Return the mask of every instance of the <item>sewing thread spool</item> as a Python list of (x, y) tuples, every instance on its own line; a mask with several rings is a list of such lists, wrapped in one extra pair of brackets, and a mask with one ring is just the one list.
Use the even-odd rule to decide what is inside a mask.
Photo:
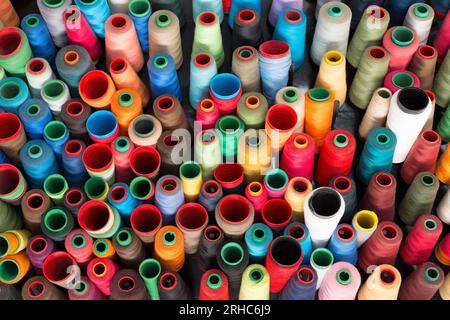
[(160, 262), (163, 267), (164, 268), (173, 272), (178, 272), (184, 264), (185, 260), (184, 243), (184, 238), (183, 234), (177, 227), (173, 226), (165, 226), (160, 229), (156, 234), (155, 239), (155, 256)]
[(427, 262), (422, 264), (407, 277), (402, 283), (398, 298), (400, 300), (431, 300), (441, 286), (444, 282), (444, 271), (437, 265), (431, 262)]
[(11, 205), (3, 201), (0, 201), (1, 217), (2, 218), (0, 226), (0, 231), (5, 231), (13, 229), (18, 229), (22, 228), (22, 217), (16, 209)]
[(35, 98), (28, 99), (19, 107), (18, 114), (24, 127), (25, 131), (30, 139), (42, 139), (45, 125), (53, 119), (52, 114), (47, 104), (43, 100)]
[(158, 208), (152, 205), (148, 204), (143, 204), (136, 207), (131, 214), (130, 221), (131, 226), (133, 230), (142, 242), (147, 245), (154, 243), (156, 234), (162, 226), (162, 217), (161, 213)]
[(284, 104), (276, 104), (271, 107), (268, 111), (266, 115), (265, 124), (265, 128), (268, 136), (271, 142), (272, 149), (276, 151), (280, 151), (284, 146), (287, 141), (294, 131), (297, 123), (297, 115), (295, 111), (289, 106)]
[(232, 299), (237, 299), (242, 279), (242, 275), (249, 262), (249, 256), (247, 248), (240, 242), (236, 241), (227, 241), (220, 247), (216, 254), (216, 258), (219, 266), (224, 272), (228, 278), (230, 297)]
[(237, 162), (241, 164), (244, 170), (244, 178), (246, 182), (258, 180), (270, 170), (271, 166), (271, 143), (264, 130), (255, 130), (249, 129), (239, 138), (238, 147)]
[(439, 183), (437, 178), (430, 172), (420, 172), (415, 177), (402, 200), (399, 207), (398, 211), (400, 219), (406, 224), (413, 225), (419, 216), (423, 214), (426, 214), (432, 211), (433, 204), (439, 188)]
[[(276, 238), (270, 243), (265, 265), (272, 280), (270, 283), (270, 293), (279, 293), (285, 286), (289, 279), (296, 271), (300, 265), (303, 259), (303, 253), (300, 244), (294, 238), (287, 236), (281, 236)], [(281, 252), (291, 252), (288, 258)]]
[(39, 301), (54, 300), (65, 300), (66, 297), (62, 290), (61, 290), (42, 276), (35, 276), (30, 278), (26, 281), (22, 287), (22, 296), (23, 300)]
[(343, 175), (333, 177), (330, 181), (328, 185), (340, 193), (344, 200), (345, 204), (345, 209), (343, 219), (342, 217), (341, 222), (350, 223), (354, 215), (357, 211), (357, 190), (355, 181), (350, 177)]
[(199, 132), (196, 139), (195, 151), (195, 155), (194, 159), (199, 163), (201, 167), (201, 171), (203, 180), (207, 180), (212, 178), (213, 172), (216, 167), (222, 162), (222, 155), (220, 143), (218, 135), (214, 129), (210, 129)]
[(98, 37), (105, 38), (105, 23), (107, 19), (111, 14), (110, 9), (106, 0), (75, 0), (75, 3), (86, 18), (87, 20)]
[(3, 13), (2, 19), (2, 23), (6, 26), (16, 26), (16, 28), (19, 24), (19, 18), (17, 13), (12, 4), (9, 0), (6, 0), (1, 2), (0, 7), (1, 5), (1, 10)]
[(447, 84), (449, 80), (449, 76), (448, 76), (450, 68), (450, 54), (447, 54), (440, 67), (435, 77), (433, 90), (436, 95), (436, 104), (443, 107), (448, 106), (450, 102), (450, 95), (448, 92), (448, 86)]
[(108, 182), (104, 180), (100, 177), (92, 177), (87, 180), (86, 181), (84, 185), (84, 191), (86, 194), (87, 198), (91, 199), (92, 200), (96, 200), (105, 201), (107, 197), (109, 191), (109, 187)]
[(220, 73), (211, 78), (210, 85), (210, 96), (214, 103), (218, 108), (221, 116), (234, 114), (237, 107), (237, 103), (240, 98), (242, 94), (242, 88), (240, 80), (237, 76), (229, 73)]
[[(387, 10), (377, 5), (370, 5), (365, 10), (360, 20), (354, 20), (359, 22), (354, 34), (349, 44), (347, 55), (347, 60), (353, 67), (358, 68), (362, 56), (367, 47), (377, 46), (380, 45), (382, 38), (388, 27), (390, 16)], [(357, 5), (359, 2), (352, 2), (351, 5)], [(355, 18), (355, 12), (353, 12), (352, 18)]]
[(351, 264), (347, 262), (336, 262), (328, 271), (324, 278), (321, 286), (320, 287), (318, 296), (319, 300), (355, 300), (359, 288), (361, 284), (361, 277), (358, 270)]
[(162, 52), (166, 52), (171, 55), (175, 62), (176, 69), (179, 69), (183, 61), (179, 20), (175, 14), (168, 10), (161, 10), (151, 15), (148, 23), (149, 27), (148, 31), (149, 33), (149, 54), (152, 55)]
[(118, 265), (112, 260), (108, 258), (100, 258), (96, 257), (91, 260), (88, 264), (86, 273), (89, 278), (100, 291), (105, 295), (111, 295), (111, 281), (114, 276), (119, 270)]
[(159, 178), (156, 184), (155, 195), (155, 204), (161, 211), (163, 215), (163, 219), (165, 223), (175, 221), (175, 215), (179, 208), (185, 201), (183, 193), (181, 184), (181, 180), (176, 176), (172, 175), (166, 175)]
[(63, 16), (64, 11), (73, 3), (69, 0), (60, 0), (56, 1), (46, 0), (37, 0), (37, 6), (42, 16), (46, 23), (50, 33), (56, 46), (60, 48), (64, 47), (67, 43), (67, 38), (64, 25)]
[(378, 226), (374, 233), (364, 244), (360, 250), (358, 264), (366, 273), (371, 273), (374, 267), (374, 266), (382, 264), (395, 264), (403, 237), (403, 233), (399, 226), (393, 222), (389, 221), (383, 221)]
[(400, 255), (404, 262), (410, 265), (417, 265), (422, 263), (428, 261), (435, 247), (442, 232), (443, 224), (436, 216), (429, 214), (424, 214), (419, 216), (409, 234), (407, 235), (400, 248)]
[(439, 135), (435, 132), (431, 130), (428, 130), (423, 132), (418, 136), (406, 158), (403, 164), (400, 172), (403, 180), (409, 184), (413, 181), (414, 177), (421, 172), (434, 172), (435, 170), (436, 163), (439, 153), (441, 142)]
[(323, 56), (327, 51), (334, 50), (338, 51), (345, 55), (347, 54), (347, 49), (352, 13), (349, 7), (346, 4), (333, 2), (324, 4), (320, 9), (319, 15), (317, 19), (317, 23), (314, 34), (311, 50), (311, 55), (313, 62), (318, 66)]
[[(431, 110), (432, 106), (431, 102), (427, 94), (421, 88), (405, 88), (398, 91), (392, 96), (390, 108), (386, 122), (386, 126), (396, 134), (397, 138), (397, 144), (394, 154), (393, 163), (400, 163), (404, 161), (414, 142), (419, 134), (427, 119)], [(406, 124), (408, 124), (408, 130), (406, 130)]]
[(138, 268), (140, 263), (145, 259), (146, 255), (144, 247), (140, 240), (133, 231), (129, 228), (121, 228), (116, 234), (113, 238), (113, 245), (116, 252), (119, 257), (122, 264), (126, 267), (134, 268)]
[(132, 89), (120, 89), (112, 96), (111, 105), (111, 112), (116, 116), (119, 128), (119, 133), (122, 135), (126, 135), (128, 131), (129, 126), (132, 120), (142, 114), (143, 104), (138, 92)]
[(203, 131), (209, 129), (214, 128), (215, 124), (220, 116), (218, 107), (214, 103), (211, 99), (207, 98), (200, 101), (196, 109), (196, 122), (200, 124)]
[(449, 14), (447, 14), (439, 31), (439, 32), (435, 38), (433, 43), (437, 50), (438, 51), (439, 61), (443, 61), (446, 55), (448, 55), (448, 51), (449, 47), (448, 42), (449, 38), (448, 37), (448, 31), (450, 27), (450, 19), (448, 15)]
[(133, 150), (130, 156), (130, 166), (132, 171), (138, 176), (142, 176), (146, 177), (150, 179), (155, 179), (159, 171), (161, 163), (161, 158), (158, 152), (155, 148), (146, 146), (142, 146)]
[(289, 180), (284, 197), (284, 198), (290, 205), (292, 209), (292, 219), (298, 221), (303, 221), (304, 205), (304, 201), (306, 197), (312, 190), (312, 185), (310, 181), (306, 178), (302, 177), (295, 177)]
[(27, 190), (27, 183), (21, 172), (15, 166), (5, 163), (0, 165), (0, 180), (2, 183), (2, 187), (0, 190), (0, 200), (13, 204), (18, 204), (20, 201), (20, 199)]
[(248, 46), (242, 46), (237, 48), (233, 51), (232, 60), (232, 73), (238, 76), (241, 82), (243, 92), (261, 92), (260, 83), (260, 78), (259, 59), (257, 50), (255, 48)]
[(358, 248), (362, 246), (371, 236), (375, 231), (377, 227), (378, 223), (378, 218), (375, 212), (367, 210), (362, 210), (355, 214), (352, 221), (352, 225), (355, 230), (357, 243)]
[(289, 8), (286, 8), (279, 13), (278, 20), (273, 35), (273, 39), (283, 41), (289, 44), (291, 52), (292, 62), (294, 66), (294, 70), (298, 71), (303, 63), (305, 46), (306, 27), (307, 21), (306, 16), (301, 10)]
[(106, 62), (108, 66), (115, 59), (120, 57), (126, 59), (137, 73), (142, 69), (144, 63), (144, 58), (135, 27), (132, 19), (127, 14), (117, 13), (110, 16), (105, 22), (105, 44)]
[(450, 238), (448, 234), (443, 237), (435, 248), (434, 253), (434, 255), (439, 262), (443, 265), (447, 267), (450, 266)]
[(112, 206), (116, 208), (124, 219), (128, 220), (133, 210), (142, 202), (135, 198), (134, 198), (130, 192), (130, 189), (126, 183), (119, 182), (112, 185), (108, 193), (108, 201)]
[(232, 36), (232, 45), (233, 49), (241, 46), (245, 46), (258, 47), (263, 40), (262, 35), (260, 14), (254, 10), (247, 8), (241, 10), (235, 14), (234, 21)]
[(387, 31), (383, 37), (383, 46), (390, 55), (391, 59), (389, 61), (389, 70), (405, 70), (410, 62), (414, 54), (419, 46), (419, 39), (415, 31), (409, 28), (404, 26), (398, 27), (393, 27), (387, 30)]
[[(80, 276), (81, 271), (74, 258), (65, 251), (55, 251), (46, 258), (43, 265), (43, 274), (46, 279), (54, 284), (63, 288), (70, 289), (75, 285), (74, 281), (76, 281)], [(61, 272), (61, 270), (65, 270), (65, 272)]]
[(27, 63), (25, 67), (25, 74), (29, 87), (32, 97), (37, 98), (41, 98), (41, 90), (43, 86), (47, 81), (55, 79), (55, 76), (49, 63), (49, 62), (42, 58), (31, 58)]
[(69, 211), (61, 207), (54, 207), (47, 211), (42, 217), (41, 223), (41, 227), (43, 234), (56, 242), (63, 242), (72, 229), (74, 225), (74, 221), (73, 217)]
[(128, 1), (126, 0), (127, 11), (134, 23), (134, 26), (136, 30), (142, 50), (145, 52), (149, 52), (148, 22), (150, 17), (152, 13), (151, 5), (148, 0), (140, 0)]
[(87, 276), (81, 276), (79, 281), (76, 285), (74, 289), (68, 290), (69, 300), (104, 300), (105, 296)]
[(366, 109), (374, 93), (382, 85), (384, 77), (387, 73), (390, 59), (390, 55), (383, 47), (368, 47), (363, 54), (354, 78), (349, 90), (349, 100), (360, 109)]
[(87, 198), (82, 189), (78, 188), (72, 188), (67, 191), (67, 192), (64, 197), (64, 207), (67, 209), (75, 216), (78, 214), (78, 211), (81, 206), (87, 199)]
[(82, 100), (91, 107), (99, 109), (105, 109), (109, 107), (111, 100), (113, 95), (116, 90), (113, 82), (110, 76), (104, 72), (99, 70), (94, 70), (86, 73), (81, 79), (79, 83), (79, 93)]
[(65, 47), (58, 51), (56, 55), (55, 62), (57, 71), (59, 76), (68, 86), (70, 90), (70, 94), (74, 96), (78, 96), (78, 85), (80, 80), (84, 74), (90, 71), (95, 69), (94, 65), (88, 52), (85, 48), (75, 45), (70, 45)]
[(128, 134), (132, 142), (137, 146), (144, 146), (155, 147), (162, 133), (162, 126), (160, 121), (156, 117), (146, 114), (144, 114), (139, 116), (132, 120), (128, 128)]
[(227, 115), (222, 117), (217, 121), (215, 126), (216, 130), (219, 134), (219, 138), (224, 162), (234, 162), (237, 156), (238, 150), (239, 141), (239, 137), (244, 133), (245, 126), (241, 119), (235, 116)]
[(3, 258), (7, 256), (16, 254), (20, 252), (26, 248), (31, 234), (28, 230), (23, 229), (21, 230), (11, 230), (4, 232), (0, 234), (0, 258)]
[(227, 195), (218, 202), (215, 212), (215, 217), (217, 225), (222, 229), (225, 235), (232, 239), (240, 239), (252, 224), (254, 220), (254, 209), (252, 205), (245, 197), (238, 195)]
[(425, 90), (432, 90), (433, 86), (433, 81), (434, 79), (437, 60), (437, 52), (435, 48), (431, 46), (425, 45), (421, 45), (418, 49), (414, 55), (409, 66), (409, 70), (413, 72), (420, 80), (420, 87)]
[(319, 289), (326, 274), (334, 263), (334, 257), (330, 250), (323, 248), (317, 248), (312, 251), (310, 262), (311, 266), (315, 271), (317, 276), (316, 289)]
[(30, 263), (28, 258), (25, 252), (21, 252), (16, 254), (5, 257), (0, 260), (0, 281), (5, 284), (14, 284), (18, 282), (24, 278), (28, 272), (30, 268)]
[(450, 156), (450, 148), (448, 143), (447, 146), (444, 151), (444, 152), (440, 157), (438, 161), (437, 166), (435, 173), (437, 178), (442, 182), (448, 184), (450, 180), (450, 167), (448, 163)]
[(23, 146), (20, 152), (20, 158), (27, 180), (32, 188), (42, 188), (45, 179), (48, 176), (59, 172), (59, 168), (53, 151), (43, 140), (31, 140)]
[(258, 181), (253, 181), (247, 185), (245, 189), (245, 195), (253, 205), (255, 212), (255, 221), (260, 221), (260, 213), (264, 204), (267, 202), (268, 198), (267, 192), (264, 188), (262, 183)]
[(386, 75), (383, 86), (390, 90), (393, 94), (400, 89), (408, 87), (420, 87), (420, 81), (418, 77), (413, 73), (409, 71), (403, 70), (393, 70)]
[(427, 4), (420, 3), (418, 4), (414, 4), (409, 7), (404, 21), (404, 26), (408, 27), (415, 31), (419, 39), (419, 45), (423, 45), (427, 43), (431, 28), (434, 18), (434, 10)]
[(269, 198), (282, 198), (287, 188), (288, 180), (289, 180), (287, 174), (281, 169), (270, 169), (265, 175), (264, 180), (264, 187), (266, 190)]
[(91, 236), (94, 238), (109, 238), (117, 232), (122, 223), (121, 217), (116, 209), (101, 201), (97, 200), (89, 200), (83, 204), (78, 213), (77, 217), (79, 225)]
[(106, 110), (100, 110), (90, 115), (86, 122), (86, 128), (89, 135), (93, 141), (97, 143), (110, 144), (119, 134), (119, 129), (118, 122), (117, 118), (114, 113)]
[(333, 114), (334, 96), (331, 92), (324, 88), (314, 88), (307, 91), (305, 98), (305, 133), (309, 134), (314, 139), (315, 151), (316, 153), (320, 152), (326, 136), (331, 129)]
[(339, 102), (339, 106), (342, 106), (345, 101), (347, 90), (346, 80), (345, 61), (345, 57), (338, 51), (329, 51), (324, 54), (321, 62), (319, 71), (316, 82), (315, 87), (322, 87), (327, 89), (333, 93), (335, 99)]
[(200, 1), (195, 1), (192, 3), (193, 9), (193, 19), (195, 23), (196, 19), (200, 13), (207, 11), (214, 12), (218, 17), (220, 24), (223, 22), (224, 14), (222, 3), (222, 0), (198, 0)]
[(69, 6), (64, 12), (63, 16), (65, 29), (67, 34), (68, 42), (72, 44), (84, 47), (88, 52), (93, 62), (95, 63), (98, 61), (103, 50), (99, 40), (88, 22), (83, 14), (77, 6)]
[(292, 178), (297, 176), (306, 178), (312, 180), (314, 165), (314, 158), (315, 148), (313, 139), (307, 134), (302, 133), (292, 134), (286, 143), (280, 161), (280, 168), (286, 172), (289, 178)]
[(302, 265), (291, 277), (279, 296), (279, 300), (314, 300), (316, 291), (317, 279), (317, 275), (314, 269), (306, 265)]
[(142, 104), (144, 108), (148, 105), (150, 98), (149, 91), (135, 71), (130, 65), (124, 58), (118, 57), (120, 58), (113, 59), (109, 67), (110, 74), (114, 82), (118, 89), (132, 89), (136, 91), (139, 95), (142, 101)]
[(327, 187), (322, 187), (313, 190), (306, 198), (304, 204), (304, 213), (305, 223), (309, 230), (315, 247), (319, 247), (324, 246), (331, 236), (344, 213), (345, 207), (344, 201), (341, 195), (334, 189)]
[[(24, 195), (21, 201), (21, 207), (23, 215), (25, 227), (29, 230), (34, 234), (41, 233), (40, 223), (42, 215), (49, 209), (52, 204), (49, 197), (45, 193), (44, 191), (36, 189), (31, 189)], [(9, 214), (14, 213), (14, 211), (10, 209)], [(8, 221), (9, 219), (7, 218), (4, 220)], [(7, 207), (4, 208), (7, 209)]]
[(377, 173), (372, 176), (367, 189), (360, 202), (359, 207), (360, 210), (364, 209), (376, 212), (380, 221), (393, 221), (395, 214), (395, 199), (397, 182), (393, 174), (381, 172), (382, 173)]
[(270, 242), (272, 242), (273, 238), (273, 234), (271, 230), (268, 226), (263, 223), (255, 223), (245, 232), (245, 243), (248, 249), (250, 261), (253, 263), (264, 263), (265, 259)]
[(200, 287), (199, 300), (229, 300), (229, 290), (228, 279), (225, 273), (218, 269), (210, 269), (202, 275)]
[(119, 137), (111, 143), (111, 149), (113, 153), (114, 159), (116, 180), (120, 182), (124, 182), (129, 183), (134, 176), (133, 172), (130, 166), (130, 157), (131, 153), (134, 149), (134, 145), (129, 138), (125, 137)]
[(344, 130), (334, 130), (329, 132), (325, 138), (320, 154), (317, 165), (315, 178), (318, 183), (323, 186), (328, 185), (332, 177), (339, 175), (349, 175), (351, 170), (354, 155), (356, 146), (356, 142), (353, 136), (348, 132)]
[(345, 224), (341, 224), (337, 226), (337, 227), (329, 241), (327, 247), (333, 255), (335, 262), (343, 261), (354, 265), (358, 262), (357, 242), (357, 238), (355, 230), (351, 225)]
[(235, 17), (237, 13), (244, 9), (250, 9), (255, 11), (256, 13), (261, 14), (261, 5), (260, 1), (256, 0), (238, 0), (236, 1), (231, 1), (231, 4), (229, 12), (228, 20), (228, 24), (231, 29), (233, 29), (235, 21)]
[(0, 52), (0, 66), (12, 76), (23, 76), (25, 73), (25, 66), (32, 56), (32, 52), (26, 34), (21, 29), (14, 27), (8, 27), (0, 29), (0, 38), (4, 46)]
[(197, 203), (186, 203), (181, 206), (178, 210), (175, 218), (176, 226), (180, 229), (184, 236), (184, 249), (186, 254), (194, 254), (197, 252), (200, 240), (201, 235), (208, 223), (208, 214), (205, 208), (201, 205)]
[(276, 0), (271, 3), (271, 5), (268, 16), (268, 20), (272, 27), (275, 27), (278, 21), (280, 14), (281, 11), (286, 8), (291, 8), (301, 10), (303, 10), (303, 0)]
[(7, 112), (18, 114), (19, 107), (29, 98), (30, 98), (30, 94), (25, 82), (22, 79), (13, 77), (6, 77), (0, 81), (0, 106)]
[(386, 120), (390, 105), (391, 93), (388, 89), (384, 88), (380, 88), (375, 90), (370, 101), (363, 118), (360, 124), (358, 132), (361, 138), (366, 139), (369, 133), (375, 128), (384, 126)]
[(216, 259), (216, 254), (219, 249), (224, 241), (224, 235), (220, 228), (214, 225), (210, 225), (205, 228), (201, 236), (199, 245), (198, 249), (199, 261), (199, 268), (202, 273), (207, 273), (207, 270), (218, 266)]
[(185, 200), (188, 202), (194, 202), (198, 199), (198, 195), (199, 195), (202, 182), (202, 168), (198, 162), (192, 161), (182, 163), (179, 170), (179, 174), (181, 181)]
[(110, 296), (111, 300), (148, 300), (148, 294), (146, 291), (145, 283), (136, 270), (130, 269), (122, 269), (115, 274), (111, 280), (111, 292)]
[(44, 179), (43, 189), (45, 192), (56, 205), (63, 205), (64, 194), (66, 193), (69, 188), (67, 181), (63, 175), (57, 174), (53, 174)]
[(210, 216), (214, 211), (218, 201), (222, 198), (223, 194), (222, 188), (221, 188), (220, 184), (213, 180), (208, 180), (203, 182), (200, 193), (198, 201), (201, 205), (205, 207), (205, 208)]
[(197, 18), (194, 36), (192, 52), (193, 57), (199, 53), (203, 52), (211, 54), (214, 58), (218, 69), (223, 65), (224, 59), (224, 51), (222, 42), (222, 38), (220, 30), (220, 24), (218, 18), (216, 14), (212, 12), (202, 12)]
[(23, 18), (21, 22), (21, 28), (26, 34), (33, 52), (35, 56), (41, 57), (49, 61), (54, 61), (56, 53), (56, 49), (46, 24), (41, 15), (37, 14), (29, 14)]
[(153, 107), (153, 112), (156, 118), (160, 121), (162, 126), (164, 130), (189, 129), (189, 126), (187, 118), (183, 108), (178, 100), (175, 96), (169, 94), (161, 95), (154, 100)]
[(366, 281), (366, 282), (362, 284), (357, 296), (358, 300), (397, 300), (398, 295), (400, 287), (402, 281), (400, 272), (393, 266), (388, 264), (382, 264), (377, 266)]
[(41, 90), (41, 96), (44, 101), (48, 104), (52, 112), (55, 117), (59, 117), (63, 105), (71, 98), (69, 89), (66, 83), (60, 80), (50, 80), (45, 82)]
[(210, 81), (213, 76), (217, 74), (217, 66), (215, 61), (212, 56), (208, 53), (199, 53), (191, 58), (191, 64), (190, 75), (189, 98), (192, 107), (195, 109), (200, 101), (208, 97), (209, 95), (209, 87)]
[(259, 64), (262, 83), (262, 90), (271, 105), (274, 102), (277, 91), (287, 85), (289, 72), (291, 65), (291, 51), (289, 45), (285, 42), (278, 40), (270, 40), (262, 43), (259, 47)]
[(450, 208), (450, 193), (447, 189), (447, 191), (440, 201), (436, 209), (437, 215), (439, 217), (441, 221), (447, 224), (450, 224), (450, 216), (448, 208)]
[(69, 130), (70, 134), (72, 138), (81, 139), (86, 139), (88, 136), (86, 125), (86, 122), (91, 113), (91, 108), (80, 99), (70, 99), (67, 103), (63, 105), (60, 115), (61, 119), (66, 125)]
[(176, 71), (173, 58), (169, 54), (165, 53), (158, 53), (149, 57), (147, 65), (151, 87), (152, 95), (155, 97), (165, 94), (171, 94), (177, 97), (178, 101), (182, 101), (182, 97), (181, 93), (180, 84)]
[(83, 163), (88, 173), (92, 177), (99, 177), (106, 181), (108, 184), (112, 184), (114, 181), (114, 160), (113, 155), (111, 149), (108, 145), (101, 143), (95, 143), (86, 148), (82, 156)]
[(20, 164), (19, 153), (20, 149), (22, 148), (26, 141), (26, 137), (24, 129), (19, 117), (14, 114), (10, 113), (2, 113), (0, 116), (0, 146), (2, 150), (10, 161), (16, 164)]
[(234, 163), (221, 163), (214, 169), (213, 174), (214, 179), (222, 186), (223, 191), (225, 195), (234, 194), (242, 194), (244, 188), (243, 184), (244, 176), (244, 170), (241, 164)]
[(241, 96), (238, 102), (236, 112), (238, 117), (242, 119), (246, 126), (246, 128), (260, 129), (263, 127), (265, 118), (268, 108), (268, 103), (266, 99), (262, 94), (255, 92), (247, 92)]
[(369, 132), (368, 136), (357, 167), (357, 176), (363, 183), (368, 184), (374, 173), (381, 172), (392, 172), (392, 162), (397, 141), (395, 134), (390, 129), (384, 128), (375, 128)]
[(270, 278), (268, 273), (266, 269), (263, 265), (256, 264), (252, 264), (247, 267), (244, 271), (242, 275), (242, 279), (241, 284), (239, 295), (239, 300), (270, 300)]

